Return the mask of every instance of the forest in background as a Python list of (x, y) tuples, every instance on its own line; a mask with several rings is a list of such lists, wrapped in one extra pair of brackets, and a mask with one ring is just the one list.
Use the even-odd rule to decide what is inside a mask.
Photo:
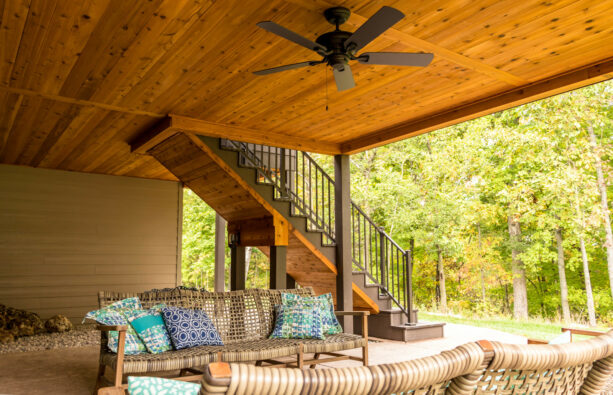
[[(351, 157), (352, 198), (405, 249), (414, 244), (413, 287), (416, 305), (423, 310), (487, 316), (505, 315), (517, 318), (539, 317), (562, 321), (613, 324), (613, 238), (609, 216), (613, 126), (613, 82), (599, 84), (507, 110), (454, 126), (360, 153)], [(184, 202), (183, 251), (183, 279), (186, 284), (212, 289), (214, 258), (214, 212), (190, 191), (186, 190)], [(256, 249), (250, 249), (248, 287), (268, 287), (268, 259)], [(313, 155), (323, 167), (333, 176), (332, 157)]]

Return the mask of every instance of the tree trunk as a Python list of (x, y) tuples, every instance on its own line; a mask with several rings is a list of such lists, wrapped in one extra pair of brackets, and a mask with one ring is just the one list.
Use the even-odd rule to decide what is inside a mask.
[(588, 125), (587, 129), (588, 129), (590, 141), (593, 153), (597, 175), (597, 180), (598, 188), (600, 192), (602, 209), (606, 235), (606, 242), (605, 244), (607, 255), (608, 270), (611, 294), (613, 298), (613, 235), (611, 227), (609, 212), (606, 184), (604, 179), (601, 160), (598, 145), (594, 131), (591, 125)]
[(563, 245), (563, 240), (561, 228), (557, 228), (555, 231), (556, 242), (557, 248), (558, 258), (557, 262), (558, 266), (559, 277), (561, 298), (561, 302), (563, 317), (564, 322), (570, 322), (570, 311), (568, 301), (568, 290), (565, 271), (565, 265)]
[(586, 252), (585, 247), (583, 236), (580, 236), (580, 246), (582, 258), (585, 283), (586, 292), (589, 323), (590, 326), (596, 326), (595, 310), (591, 284), (588, 260)]
[(440, 297), (439, 302), (439, 308), (442, 313), (447, 313), (447, 299), (445, 283), (445, 278), (443, 261), (443, 257), (441, 248), (437, 244), (437, 253), (438, 257), (437, 268), (437, 280), (439, 288), (439, 293)]
[[(514, 315), (514, 319), (524, 319), (528, 318), (528, 313), (527, 292), (525, 270), (524, 264), (519, 257), (519, 253), (515, 245), (512, 246), (512, 262), (511, 264), (513, 277)], [(508, 216), (508, 229), (511, 242), (514, 243), (518, 243), (521, 233), (520, 223), (512, 217), (514, 216)]]
[(481, 295), (482, 301), (485, 305), (486, 301), (485, 277), (484, 270), (484, 266), (482, 249), (481, 230), (480, 224), (477, 224), (478, 230), (478, 244), (480, 264), (480, 275)]

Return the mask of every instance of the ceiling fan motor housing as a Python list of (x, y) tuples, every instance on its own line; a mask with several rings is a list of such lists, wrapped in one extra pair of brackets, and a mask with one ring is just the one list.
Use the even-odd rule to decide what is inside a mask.
[(331, 32), (325, 33), (320, 36), (316, 39), (317, 43), (324, 46), (330, 50), (330, 54), (326, 55), (325, 60), (330, 66), (337, 69), (342, 69), (346, 63), (347, 64), (350, 59), (350, 55), (346, 50), (344, 44), (345, 40), (350, 37), (352, 33), (340, 30), (336, 30)]

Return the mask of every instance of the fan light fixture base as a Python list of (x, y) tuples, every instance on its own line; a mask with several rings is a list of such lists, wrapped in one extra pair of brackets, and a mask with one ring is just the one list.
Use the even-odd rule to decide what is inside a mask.
[(349, 18), (351, 13), (349, 9), (344, 7), (333, 7), (325, 10), (324, 15), (327, 21), (331, 24), (337, 27), (345, 23)]

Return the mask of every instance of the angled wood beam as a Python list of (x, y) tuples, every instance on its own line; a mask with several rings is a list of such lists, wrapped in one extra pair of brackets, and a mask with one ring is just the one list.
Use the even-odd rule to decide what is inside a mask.
[(340, 144), (318, 141), (286, 134), (250, 129), (227, 124), (223, 124), (191, 118), (170, 114), (170, 127), (178, 132), (182, 132), (213, 137), (230, 139), (245, 142), (294, 149), (302, 151), (314, 152), (331, 155), (340, 153)]
[(597, 64), (588, 66), (543, 80), (490, 97), (412, 121), (401, 123), (349, 141), (340, 145), (344, 154), (351, 154), (425, 133), (523, 104), (613, 78), (613, 57)]
[[(434, 53), (435, 59), (438, 57), (459, 65), (471, 70), (487, 75), (494, 79), (505, 82), (511, 85), (518, 86), (527, 84), (529, 81), (502, 70), (496, 68), (478, 60), (472, 59), (468, 57), (440, 46), (418, 38), (394, 28), (389, 28), (382, 36), (425, 52)], [(352, 13), (347, 23), (357, 28), (363, 24), (368, 18)]]

